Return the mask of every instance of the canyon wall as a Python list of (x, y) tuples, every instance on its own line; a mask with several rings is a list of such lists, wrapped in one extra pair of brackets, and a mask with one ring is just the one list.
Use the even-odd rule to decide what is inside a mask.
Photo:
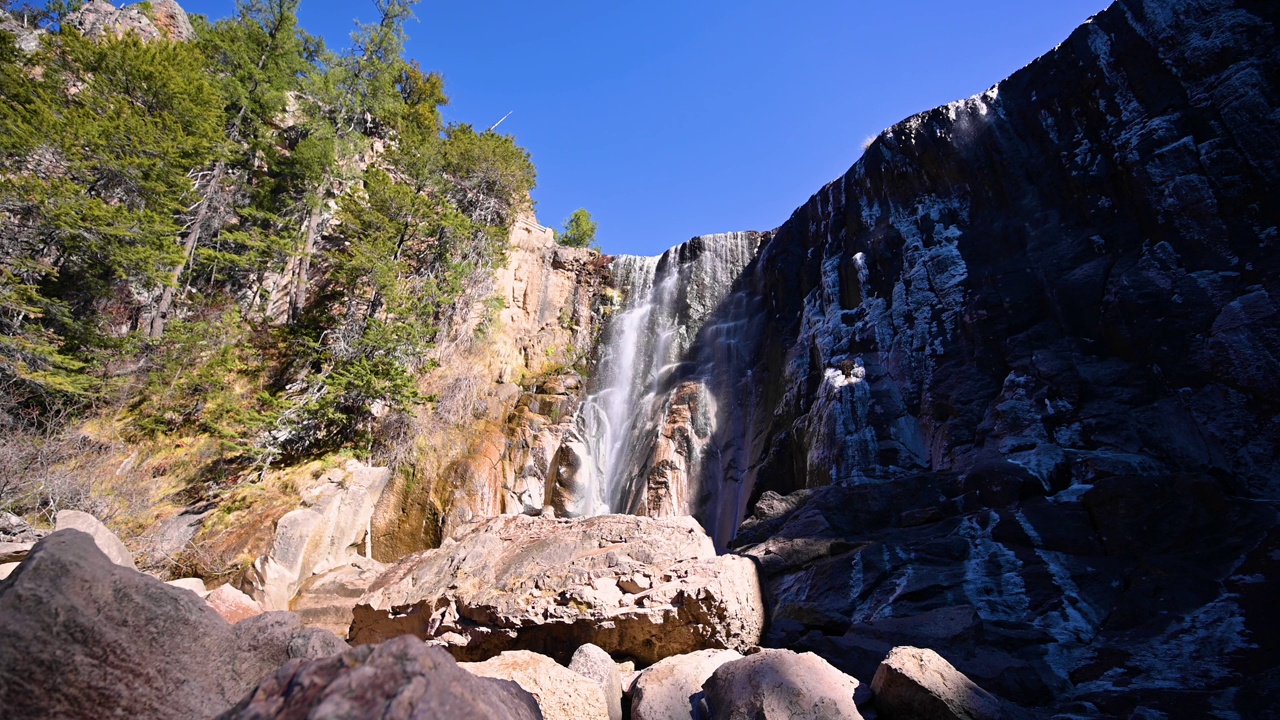
[(769, 588), (772, 645), (814, 650), (861, 678), (896, 643), (935, 647), (981, 684), (1024, 703), (1070, 705), (1086, 715), (1265, 707), (1280, 694), (1280, 643), (1263, 598), (1278, 591), (1276, 505), (1280, 498), (1280, 339), (1277, 187), (1280, 183), (1280, 49), (1277, 5), (1246, 0), (1122, 0), (1081, 27), (1057, 48), (985, 93), (917, 115), (881, 133), (847, 174), (827, 186), (769, 235), (680, 356), (667, 359), (634, 423), (648, 433), (630, 446), (650, 448), (624, 470), (636, 480), (612, 509), (665, 514), (691, 507), (717, 541), (757, 557)]

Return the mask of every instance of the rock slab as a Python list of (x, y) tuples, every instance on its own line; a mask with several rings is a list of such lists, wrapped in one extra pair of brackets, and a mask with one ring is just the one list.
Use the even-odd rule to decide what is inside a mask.
[(0, 587), (0, 705), (7, 720), (62, 718), (141, 717), (159, 719), (209, 718), (235, 703), (263, 676), (293, 658), (334, 653), (345, 645), (330, 633), (308, 629), (292, 613), (268, 613), (232, 626), (190, 591), (170, 586), (152, 577), (115, 564), (98, 549), (93, 537), (76, 530), (61, 530), (39, 542), (28, 557)]
[(461, 667), (479, 677), (513, 681), (534, 697), (544, 720), (609, 720), (610, 716), (604, 692), (595, 681), (560, 665), (549, 657), (528, 651), (508, 651), (486, 661), (478, 663), (460, 663)]
[(872, 681), (872, 689), (877, 710), (885, 720), (999, 720), (1004, 716), (1000, 701), (979, 687), (933, 650), (904, 646), (894, 648), (878, 669)]
[(788, 650), (765, 649), (755, 654), (723, 664), (712, 675), (702, 687), (711, 720), (858, 720), (862, 718), (854, 699), (860, 685), (857, 680), (841, 672), (813, 653), (798, 654)]
[(539, 720), (541, 716), (532, 697), (512, 682), (478, 677), (463, 670), (444, 650), (428, 647), (415, 638), (403, 637), (381, 644), (351, 648), (339, 655), (316, 660), (293, 660), (269, 676), (235, 706), (218, 717), (222, 720)]
[(505, 650), (524, 649), (547, 654), (565, 663), (581, 644), (593, 643), (611, 655), (650, 664), (666, 657), (708, 648), (746, 649), (758, 642), (764, 622), (763, 602), (754, 563), (740, 556), (716, 556), (712, 542), (693, 518), (649, 518), (613, 515), (571, 520), (510, 515), (480, 523), (455, 542), (405, 558), (380, 577), (355, 609), (350, 638), (357, 643), (376, 642), (405, 633), (444, 643), (459, 660), (483, 660)]

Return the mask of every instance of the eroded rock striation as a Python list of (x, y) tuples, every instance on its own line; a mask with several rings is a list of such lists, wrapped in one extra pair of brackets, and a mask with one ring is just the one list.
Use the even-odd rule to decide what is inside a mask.
[(407, 633), (440, 642), (461, 660), (482, 660), (505, 650), (526, 649), (567, 661), (575, 649), (588, 641), (614, 656), (651, 663), (668, 656), (709, 648), (747, 649), (756, 643), (763, 629), (764, 609), (753, 561), (741, 556), (716, 556), (711, 541), (692, 518), (650, 518), (610, 515), (574, 520), (510, 515), (481, 523), (455, 542), (405, 558), (383, 574), (356, 608), (350, 638), (364, 644)]

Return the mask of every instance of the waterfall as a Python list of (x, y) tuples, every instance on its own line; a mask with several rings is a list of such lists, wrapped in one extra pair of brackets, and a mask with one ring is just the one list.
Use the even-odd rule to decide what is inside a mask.
[[(603, 330), (596, 369), (579, 417), (579, 432), (587, 447), (584, 488), (591, 499), (583, 506), (590, 515), (610, 512), (652, 514), (643, 502), (654, 466), (654, 455), (672, 410), (672, 392), (682, 382), (695, 381), (738, 342), (733, 332), (740, 322), (726, 301), (738, 277), (755, 256), (761, 237), (758, 233), (729, 233), (698, 237), (657, 257), (620, 256), (612, 262), (612, 288), (621, 295), (621, 303)], [(685, 497), (684, 486), (697, 486), (703, 475), (701, 463), (691, 463), (682, 478), (677, 512), (692, 512), (698, 498)], [(715, 429), (717, 403), (713, 393), (702, 384), (698, 400), (696, 421)]]

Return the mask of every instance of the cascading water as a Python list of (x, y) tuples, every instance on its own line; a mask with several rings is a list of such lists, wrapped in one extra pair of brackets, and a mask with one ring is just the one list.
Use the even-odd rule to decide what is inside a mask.
[[(583, 486), (589, 498), (582, 506), (587, 514), (646, 512), (641, 501), (654, 464), (655, 445), (671, 410), (671, 390), (680, 382), (699, 376), (700, 366), (728, 353), (738, 340), (734, 333), (743, 328), (732, 303), (726, 303), (735, 281), (755, 256), (762, 236), (757, 233), (730, 233), (698, 237), (657, 257), (621, 256), (612, 263), (614, 289), (623, 295), (622, 305), (603, 331), (596, 373), (579, 416), (579, 430), (587, 449)], [(700, 421), (712, 432), (717, 424), (715, 395), (703, 384)], [(688, 467), (689, 483), (696, 484), (702, 477), (702, 467)], [(692, 499), (685, 499), (685, 512), (691, 512)]]

